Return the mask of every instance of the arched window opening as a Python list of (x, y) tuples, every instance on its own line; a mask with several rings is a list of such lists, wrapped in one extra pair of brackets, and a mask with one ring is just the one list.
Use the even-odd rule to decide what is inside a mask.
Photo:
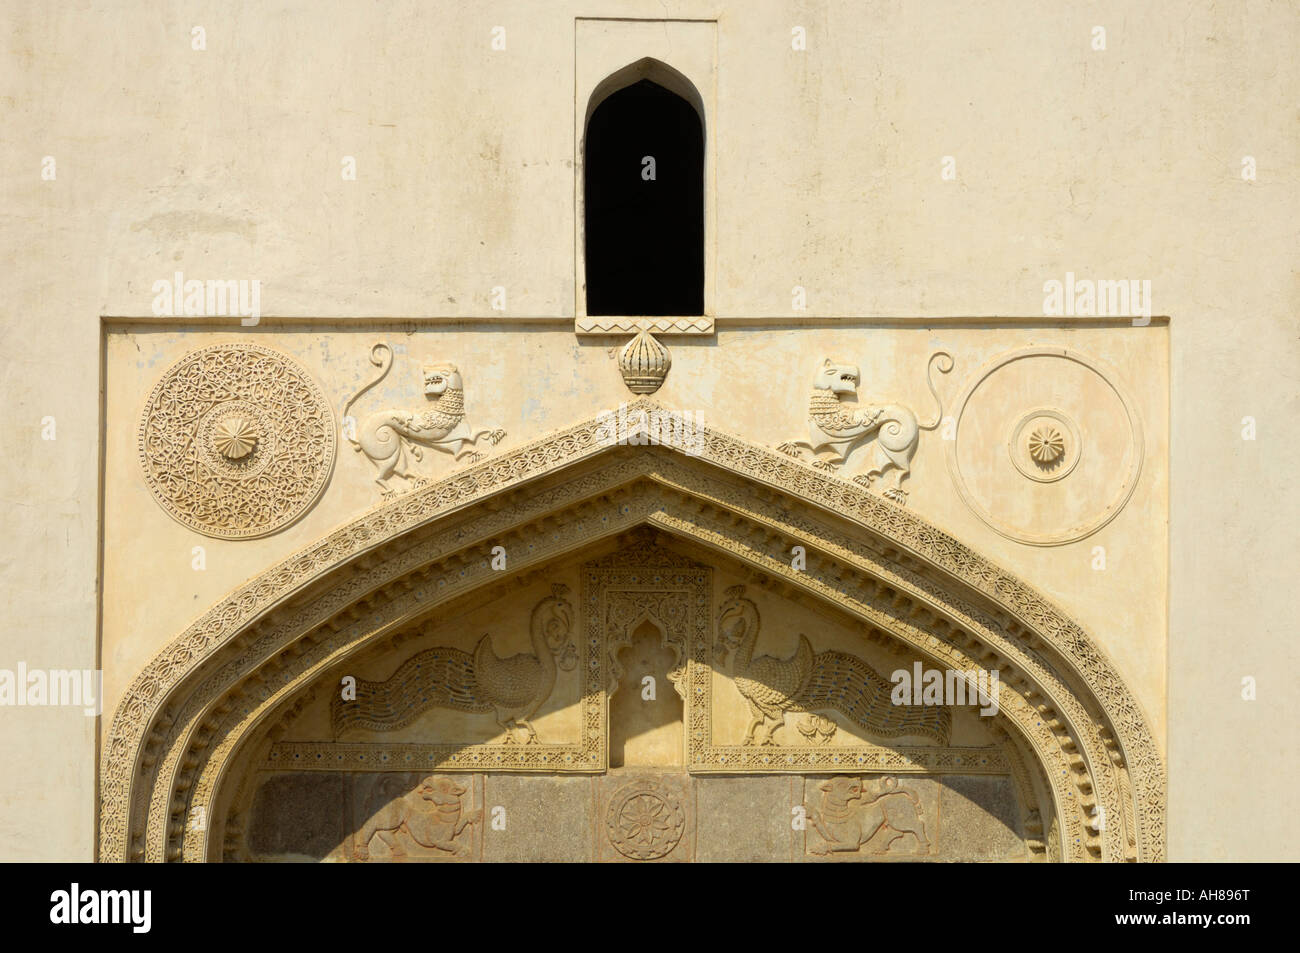
[(646, 78), (611, 93), (592, 110), (586, 129), (584, 156), (586, 311), (589, 315), (703, 315), (704, 307), (704, 129), (698, 108), (680, 95)]

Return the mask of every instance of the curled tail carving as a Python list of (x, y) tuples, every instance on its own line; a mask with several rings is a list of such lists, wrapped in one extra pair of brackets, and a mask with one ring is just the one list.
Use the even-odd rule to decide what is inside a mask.
[(931, 423), (918, 423), (918, 429), (927, 431), (935, 429), (943, 419), (943, 403), (937, 391), (933, 376), (933, 372), (936, 362), (941, 373), (946, 374), (952, 371), (954, 364), (953, 358), (948, 352), (940, 350), (934, 352), (927, 361), (927, 383), (937, 408), (936, 416)]
[(375, 731), (391, 731), (409, 724), (425, 711), (435, 707), (473, 713), (489, 713), (493, 706), (482, 697), (478, 687), (473, 658), (466, 652), (451, 647), (440, 647), (419, 652), (401, 665), (388, 679), (381, 681), (356, 680), (356, 699), (346, 701), (336, 695), (331, 704), (331, 720), (335, 738), (352, 729)]
[[(350, 409), (357, 399), (384, 379), (391, 368), (393, 363), (393, 352), (391, 346), (382, 340), (373, 345), (369, 359), (371, 364), (381, 369), (378, 374), (347, 401), (343, 408), (342, 416), (346, 421)], [(347, 437), (356, 450), (361, 450), (360, 446), (353, 433)], [(381, 351), (386, 352), (386, 357), (379, 356)]]
[(892, 684), (856, 657), (836, 651), (827, 651), (816, 654), (812, 675), (798, 702), (803, 709), (836, 710), (870, 733), (885, 738), (912, 735), (927, 736), (942, 745), (948, 744), (952, 715), (946, 706), (894, 705), (891, 696)]

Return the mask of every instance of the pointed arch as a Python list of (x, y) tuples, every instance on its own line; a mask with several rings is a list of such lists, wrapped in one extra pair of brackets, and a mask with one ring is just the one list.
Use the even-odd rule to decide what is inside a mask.
[(590, 315), (700, 315), (704, 314), (705, 271), (705, 108), (700, 92), (684, 75), (661, 61), (646, 57), (614, 73), (599, 84), (590, 97), (583, 122), (582, 177), (586, 313)]
[(644, 80), (648, 80), (670, 91), (691, 105), (698, 115), (701, 125), (707, 128), (704, 100), (695, 84), (681, 72), (658, 59), (645, 57), (618, 70), (608, 76), (597, 85), (589, 97), (583, 124), (585, 130), (595, 109), (614, 93)]
[[(1163, 761), (1139, 705), (1109, 661), (1080, 627), (1021, 581), (910, 512), (845, 480), (714, 429), (666, 428), (682, 442), (651, 443), (650, 413), (674, 415), (643, 399), (617, 418), (607, 414), (477, 463), (368, 512), (241, 586), (180, 634), (137, 677), (117, 707), (101, 764), (100, 858), (104, 860), (203, 860), (221, 853), (205, 832), (185, 830), (191, 806), (212, 804), (230, 763), (267, 717), (323, 671), (413, 617), (491, 580), (490, 547), (505, 542), (522, 572), (601, 538), (646, 524), (732, 558), (812, 597), (825, 600), (941, 665), (1002, 670), (1002, 709), (1048, 781), (1064, 859), (1159, 860), (1164, 858), (1165, 777)], [(792, 545), (803, 545), (809, 554), (805, 570), (793, 570), (787, 558)], [(1110, 823), (1093, 828), (1100, 807)]]

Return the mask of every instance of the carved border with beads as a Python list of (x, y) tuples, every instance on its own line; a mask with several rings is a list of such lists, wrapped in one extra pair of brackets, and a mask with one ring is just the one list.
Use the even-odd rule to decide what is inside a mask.
[[(188, 816), (191, 803), (211, 804), (223, 769), (265, 714), (294, 695), (318, 675), (324, 663), (311, 664), (314, 645), (296, 653), (282, 653), (272, 661), (279, 666), (259, 673), (261, 680), (284, 685), (270, 696), (256, 688), (261, 704), (241, 710), (237, 699), (217, 706), (226, 712), (217, 748), (208, 755), (209, 741), (189, 734), (186, 746), (173, 748), (177, 759), (184, 753), (183, 764), (202, 759), (207, 766), (196, 776), (192, 768), (181, 772), (173, 785), (162, 789), (177, 792), (170, 801), (156, 805), (150, 816), (150, 856), (173, 857), (173, 849), (159, 842), (180, 836), (181, 824), (168, 825), (168, 821)], [(679, 530), (685, 535), (703, 518), (688, 496), (659, 489), (646, 492), (643, 484), (617, 495), (606, 503), (625, 517), (620, 524), (629, 528), (643, 521)], [(563, 538), (585, 539), (585, 520), (567, 520), (547, 507), (548, 515), (541, 526), (534, 526), (525, 548), (532, 556), (530, 564), (542, 565), (555, 555), (551, 545), (569, 542)], [(367, 635), (377, 614), (391, 616), (396, 621), (384, 629), (406, 624), (409, 619), (390, 612), (391, 604), (408, 602), (412, 612), (428, 611), (430, 600), (427, 593), (407, 586), (402, 594), (361, 612), (361, 626), (344, 629), (354, 649), (370, 642), (378, 635)], [(1054, 760), (1058, 768), (1056, 802), (1065, 805), (1075, 795), (1059, 777), (1068, 773), (1059, 748), (1053, 749), (1054, 736), (1044, 729), (1033, 742), (1040, 759)], [(438, 568), (449, 575), (455, 590), (472, 589), (492, 577), (486, 559), (474, 565), (472, 574), (455, 568), (462, 563), (453, 558)], [(201, 833), (185, 832), (185, 858), (202, 859), (206, 854)], [(1021, 722), (1034, 718), (1034, 713), (1020, 702)], [(1078, 825), (1076, 811), (1067, 811), (1064, 815)], [(953, 663), (969, 667), (969, 661)], [(335, 648), (334, 639), (325, 648)], [(556, 524), (566, 532), (556, 532)]]
[[(625, 492), (619, 498), (608, 500), (608, 505), (616, 509), (632, 522), (627, 525), (632, 525), (638, 520), (653, 516), (661, 522), (671, 521), (674, 526), (690, 525), (698, 519), (694, 510), (688, 510), (673, 519), (668, 511), (674, 508), (672, 504), (685, 500), (689, 502), (707, 494), (704, 487), (696, 489), (696, 495), (677, 493), (675, 498), (655, 499), (639, 499), (636, 491)], [(1036, 758), (1056, 758), (1055, 762), (1060, 769), (1059, 776), (1054, 770), (1053, 775), (1059, 777), (1069, 774), (1068, 764), (1060, 758), (1060, 749), (1052, 750), (1053, 736), (1044, 730), (1040, 739), (1040, 750)], [(211, 796), (212, 784), (195, 783), (192, 775), (185, 775), (180, 778), (177, 788), (182, 791), (196, 790), (201, 803), (211, 803), (207, 798)], [(242, 735), (240, 731), (224, 732), (225, 740), (221, 743), (224, 751), (233, 751), (236, 739)], [(173, 817), (185, 816), (194, 798), (187, 801), (183, 799), (175, 803), (171, 813)], [(540, 566), (549, 556), (549, 551), (544, 546), (540, 552), (536, 543), (530, 541), (524, 548), (537, 555)], [(1068, 803), (1074, 796), (1068, 786), (1062, 787), (1058, 781), (1057, 802)], [(1019, 710), (1022, 714), (1022, 720), (1036, 717), (1035, 713), (1022, 705)], [(186, 854), (194, 859), (200, 859), (203, 852), (196, 847), (191, 850), (186, 850)], [(485, 577), (490, 575), (487, 571), (487, 561), (483, 560), (478, 567), (481, 571), (480, 576)], [(424, 594), (419, 590), (415, 590), (416, 606), (425, 599)], [(964, 661), (959, 658), (951, 664), (967, 667), (971, 664), (968, 659)], [(295, 680), (294, 685), (299, 685), (309, 676), (303, 675)], [(560, 535), (552, 531), (548, 535), (550, 540), (558, 539)], [(560, 518), (553, 513), (546, 519), (549, 523)], [(1078, 818), (1074, 818), (1074, 833), (1079, 833)], [(464, 579), (465, 573), (462, 569), (456, 576)], [(236, 705), (226, 705), (227, 710), (239, 707)], [(287, 689), (283, 697), (290, 697), (291, 691)], [(319, 669), (315, 669), (310, 677), (314, 678)], [(583, 523), (579, 520), (577, 524), (581, 531)], [(224, 764), (224, 756), (216, 760)], [(779, 544), (777, 548), (777, 556), (782, 548)], [(1079, 844), (1080, 838), (1076, 837), (1074, 843)], [(209, 773), (205, 777), (212, 778), (213, 774)], [(678, 474), (679, 482), (681, 477), (686, 474)], [(934, 653), (929, 653), (929, 657), (934, 657)], [(199, 746), (205, 749), (206, 743)], [(667, 469), (680, 469), (674, 467)], [(634, 468), (633, 472), (639, 472)]]
[[(602, 417), (470, 466), (431, 486), (382, 505), (262, 574), (213, 608), (172, 643), (139, 675), (121, 701), (105, 744), (101, 774), (101, 855), (105, 860), (128, 858), (134, 790), (147, 789), (161, 743), (174, 725), (166, 703), (221, 647), (258, 631), (258, 620), (297, 590), (353, 560), (364, 562), (365, 555), (443, 514), (600, 453), (619, 441), (645, 433), (644, 425), (627, 427), (629, 433), (610, 433), (609, 418)], [(1086, 685), (1115, 728), (1116, 758), (1133, 774), (1140, 857), (1163, 860), (1165, 784), (1164, 764), (1138, 705), (1108, 661), (1080, 629), (1025, 584), (913, 514), (839, 478), (737, 438), (697, 427), (689, 447), (673, 448), (758, 483), (793, 494), (805, 504), (841, 514), (896, 548), (899, 559), (942, 570), (995, 604), (1006, 619), (1009, 633), (1033, 651), (1046, 647), (1059, 654)], [(652, 401), (634, 403), (633, 409), (660, 410)]]

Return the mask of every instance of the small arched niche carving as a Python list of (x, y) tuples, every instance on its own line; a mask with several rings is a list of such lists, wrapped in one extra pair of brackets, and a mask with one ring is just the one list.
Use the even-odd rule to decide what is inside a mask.
[(643, 59), (609, 77), (596, 88), (588, 104), (583, 145), (586, 312), (590, 315), (663, 316), (704, 314), (704, 108), (699, 93), (686, 77), (656, 60)]
[(611, 768), (638, 766), (666, 767), (683, 765), (683, 701), (670, 681), (669, 674), (680, 661), (677, 654), (666, 644), (660, 628), (648, 619), (633, 628), (628, 642), (616, 651), (622, 675), (609, 701), (610, 742), (608, 763)]

